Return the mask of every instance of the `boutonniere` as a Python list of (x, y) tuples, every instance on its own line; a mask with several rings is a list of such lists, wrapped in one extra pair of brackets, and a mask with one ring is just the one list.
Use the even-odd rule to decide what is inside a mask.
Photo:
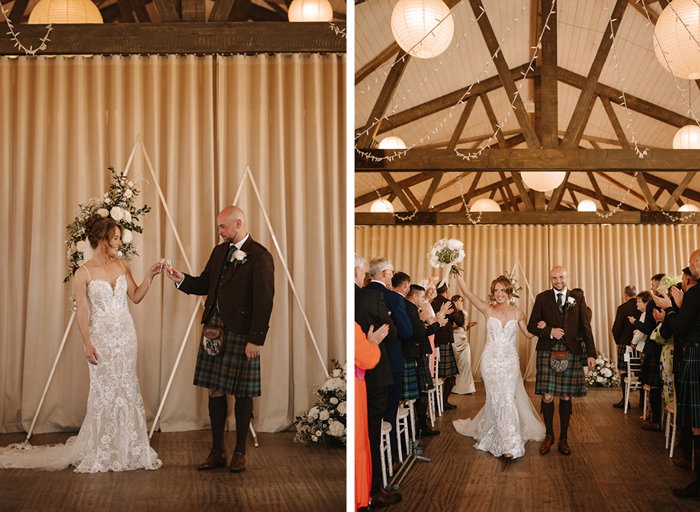
[(576, 302), (574, 298), (572, 297), (568, 297), (566, 302), (564, 308), (565, 309), (567, 310), (576, 305)]
[(244, 263), (247, 261), (247, 253), (239, 249), (234, 254), (233, 259), (233, 263), (234, 267), (235, 267)]

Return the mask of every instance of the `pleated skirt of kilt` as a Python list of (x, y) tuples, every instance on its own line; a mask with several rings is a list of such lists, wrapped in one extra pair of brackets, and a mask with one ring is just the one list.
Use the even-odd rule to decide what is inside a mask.
[(679, 399), (677, 406), (678, 420), (678, 424), (683, 427), (687, 427), (700, 428), (700, 348), (692, 347), (686, 347), (684, 350), (684, 357), (682, 371), (680, 380), (681, 392), (676, 395)]
[[(224, 328), (226, 343), (224, 352), (214, 357), (207, 354), (200, 343), (194, 377), (194, 385), (241, 397), (261, 397), (260, 370), (260, 357), (248, 362), (245, 352), (248, 336), (234, 333)], [(225, 326), (215, 310), (207, 323), (212, 326), (219, 327)]]
[(429, 359), (428, 355), (422, 355), (415, 359), (416, 363), (416, 375), (419, 393), (421, 391), (426, 391), (433, 388), (434, 386), (433, 380), (431, 376)]
[(438, 347), (440, 351), (440, 359), (438, 365), (438, 377), (443, 378), (443, 379), (458, 374), (459, 371), (451, 344), (440, 344)]
[[(569, 365), (566, 371), (560, 373), (554, 372), (551, 368), (549, 363), (551, 355), (550, 351), (547, 350), (543, 351), (537, 351), (537, 358), (536, 362), (537, 374), (535, 394), (540, 395), (549, 394), (549, 395), (569, 397), (581, 397), (587, 395), (587, 389), (581, 361), (581, 355), (577, 355), (570, 352), (568, 354)], [(555, 351), (563, 351), (567, 350), (566, 345), (563, 340), (559, 340), (555, 346), (550, 350)]]
[(627, 371), (627, 366), (626, 362), (624, 358), (626, 351), (628, 345), (618, 345), (617, 360), (617, 369), (621, 371)]
[(661, 373), (660, 360), (660, 356), (656, 356), (648, 354), (644, 354), (642, 364), (642, 368), (640, 374), (640, 379), (642, 383), (654, 388), (660, 388), (663, 384)]
[(414, 400), (418, 398), (419, 394), (416, 373), (416, 359), (404, 359), (403, 386), (401, 396), (401, 400)]

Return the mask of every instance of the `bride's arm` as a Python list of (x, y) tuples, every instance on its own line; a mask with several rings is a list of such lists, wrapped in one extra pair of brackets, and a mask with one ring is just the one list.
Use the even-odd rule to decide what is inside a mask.
[(159, 274), (161, 266), (159, 262), (150, 267), (141, 285), (137, 286), (132, 275), (130, 267), (128, 263), (124, 262), (125, 269), (128, 288), (127, 291), (129, 297), (133, 303), (138, 304), (143, 298), (149, 290), (153, 277)]
[(459, 286), (463, 293), (466, 297), (482, 314), (486, 315), (487, 311), (490, 306), (489, 304), (475, 295), (466, 285), (465, 281), (461, 275), (457, 274), (457, 282)]
[(92, 344), (90, 339), (89, 330), (87, 306), (87, 292), (88, 278), (87, 271), (81, 267), (76, 272), (74, 276), (74, 292), (77, 310), (76, 313), (79, 330), (85, 346), (85, 356), (89, 363), (96, 365), (98, 357), (96, 350)]
[(537, 335), (530, 333), (527, 329), (527, 324), (525, 320), (525, 316), (523, 312), (519, 309), (517, 309), (517, 319), (519, 328), (528, 339), (534, 338)]

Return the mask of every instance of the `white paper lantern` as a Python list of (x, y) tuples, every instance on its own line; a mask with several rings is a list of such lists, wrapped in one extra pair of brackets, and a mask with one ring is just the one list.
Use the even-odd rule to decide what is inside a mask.
[(446, 50), (453, 38), (454, 26), (454, 20), (447, 5), (441, 0), (399, 0), (392, 12), (391, 21), (392, 32), (396, 41), (403, 50), (413, 56), (426, 59), (436, 57)]
[(696, 212), (700, 211), (700, 210), (697, 206), (690, 204), (685, 204), (680, 207), (678, 211), (681, 212)]
[(478, 212), (500, 212), (501, 210), (500, 206), (492, 199), (484, 198), (485, 199), (480, 199), (474, 202), (469, 211)]
[(371, 213), (393, 213), (394, 209), (393, 205), (388, 201), (384, 199), (378, 199), (373, 202), (371, 206)]
[(689, 125), (681, 128), (675, 134), (672, 145), (674, 149), (700, 149), (700, 128), (696, 125)]
[(595, 212), (597, 209), (596, 205), (592, 200), (586, 199), (580, 202), (578, 206), (578, 211), (581, 212)]
[(95, 4), (89, 0), (40, 0), (32, 10), (27, 24), (37, 24), (46, 25), (50, 23), (57, 24), (103, 24), (103, 19), (99, 10)]
[(288, 9), (288, 17), (290, 22), (330, 22), (333, 18), (333, 10), (329, 0), (293, 0)]
[(654, 31), (655, 35), (654, 48), (657, 59), (665, 69), (681, 78), (694, 80), (700, 78), (700, 48), (697, 43), (700, 39), (700, 7), (697, 0), (673, 0), (663, 11), (659, 17)]
[(564, 181), (566, 174), (565, 172), (519, 172), (524, 183), (531, 189), (542, 192), (546, 192), (555, 189)]
[(406, 146), (404, 142), (401, 138), (394, 136), (390, 136), (381, 140), (378, 146), (378, 149), (406, 149)]

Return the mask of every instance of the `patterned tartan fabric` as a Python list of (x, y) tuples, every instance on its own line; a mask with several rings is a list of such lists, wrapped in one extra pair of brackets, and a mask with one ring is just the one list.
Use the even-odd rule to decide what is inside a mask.
[(617, 362), (617, 369), (621, 371), (627, 371), (627, 367), (626, 362), (624, 359), (625, 353), (626, 353), (627, 345), (618, 345)]
[(402, 389), (401, 400), (413, 400), (418, 398), (419, 393), (416, 374), (416, 364), (415, 359), (404, 359), (403, 387)]
[(434, 387), (434, 383), (430, 373), (430, 366), (429, 359), (427, 355), (422, 355), (416, 359), (416, 375), (418, 387), (419, 391), (426, 391)]
[(678, 409), (678, 425), (685, 427), (689, 427), (700, 428), (700, 348), (692, 347), (686, 347), (684, 350), (684, 358), (682, 371), (680, 381), (681, 393), (678, 393), (679, 401), (677, 405)]
[[(236, 396), (247, 397), (261, 397), (260, 370), (260, 357), (248, 362), (245, 353), (245, 348), (248, 336), (234, 333), (224, 328), (226, 339), (226, 344), (224, 353), (214, 357), (208, 355), (200, 343), (195, 372), (194, 383), (197, 386), (208, 388)], [(215, 310), (207, 323), (212, 326), (223, 327), (223, 323)]]
[(640, 374), (640, 378), (641, 382), (655, 388), (659, 388), (662, 387), (663, 383), (661, 375), (660, 362), (660, 356), (658, 356), (647, 354), (643, 354), (642, 368)]
[(438, 346), (440, 350), (440, 359), (438, 365), (438, 377), (444, 379), (453, 375), (457, 375), (459, 372), (456, 362), (451, 344), (440, 344)]
[[(568, 353), (569, 364), (568, 368), (565, 372), (559, 373), (553, 371), (550, 366), (549, 362), (551, 354), (549, 350), (537, 351), (537, 359), (536, 363), (537, 375), (535, 394), (540, 395), (548, 394), (556, 396), (573, 397), (579, 397), (586, 396), (587, 390), (580, 355), (576, 355), (571, 352)], [(567, 350), (566, 345), (563, 340), (559, 340), (556, 345), (552, 348), (552, 351), (562, 351)]]

